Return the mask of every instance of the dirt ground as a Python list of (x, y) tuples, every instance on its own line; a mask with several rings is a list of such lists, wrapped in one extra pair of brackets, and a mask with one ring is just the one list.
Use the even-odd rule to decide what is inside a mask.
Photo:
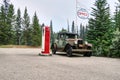
[(72, 57), (68, 57), (63, 53), (57, 53), (57, 55), (47, 56), (41, 56), (37, 55), (39, 54), (41, 50), (38, 48), (17, 48), (0, 48), (0, 80), (120, 80), (120, 59), (111, 58), (97, 57), (84, 57), (79, 55), (75, 55)]

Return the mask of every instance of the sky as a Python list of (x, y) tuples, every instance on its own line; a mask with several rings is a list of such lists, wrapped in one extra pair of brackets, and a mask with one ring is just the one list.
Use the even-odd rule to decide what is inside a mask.
[[(78, 17), (76, 19), (76, 0), (7, 0), (10, 1), (8, 2), (13, 4), (15, 8), (15, 12), (17, 12), (17, 9), (20, 8), (22, 15), (23, 16), (24, 11), (25, 7), (27, 7), (29, 16), (30, 16), (32, 22), (32, 18), (35, 12), (36, 12), (39, 19), (40, 24), (44, 23), (47, 26), (51, 25), (50, 24), (50, 20), (52, 20), (53, 24), (53, 31), (56, 32), (57, 32), (62, 29), (62, 28), (67, 29), (68, 21), (69, 23), (70, 28), (72, 24), (73, 19), (75, 21), (75, 25), (76, 24), (79, 26), (81, 22), (83, 25), (87, 25), (88, 21), (88, 19), (82, 19)], [(90, 14), (92, 10), (91, 11), (91, 7), (93, 7), (95, 0), (78, 0), (77, 6), (78, 4), (79, 8), (82, 8), (86, 9), (89, 14)], [(110, 5), (111, 9), (111, 13), (112, 15), (115, 10), (115, 2), (117, 2), (117, 0), (107, 0), (107, 1)], [(3, 0), (0, 0), (0, 3), (3, 4)], [(89, 17), (91, 17), (90, 15)]]

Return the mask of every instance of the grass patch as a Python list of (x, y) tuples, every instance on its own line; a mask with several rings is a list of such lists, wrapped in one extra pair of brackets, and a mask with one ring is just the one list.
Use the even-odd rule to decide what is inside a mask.
[(20, 45), (0, 45), (0, 48), (42, 48), (39, 46), (32, 46)]

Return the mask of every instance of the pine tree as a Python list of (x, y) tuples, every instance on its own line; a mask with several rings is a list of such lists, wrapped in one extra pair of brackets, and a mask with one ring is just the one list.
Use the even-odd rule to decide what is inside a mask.
[(68, 30), (66, 31), (70, 32), (70, 30), (69, 21), (67, 19), (67, 22)]
[(114, 25), (116, 31), (117, 27), (120, 31), (120, 21), (119, 23), (120, 19), (120, 1), (118, 0), (119, 3), (117, 4), (115, 14), (114, 20), (115, 22), (115, 27)]
[(8, 44), (14, 44), (15, 40), (14, 38), (15, 38), (14, 25), (15, 19), (14, 8), (13, 4), (10, 4), (8, 10), (8, 12), (6, 16), (7, 21), (6, 19), (7, 23), (8, 31), (8, 42), (7, 40)]
[(85, 40), (85, 28), (84, 25), (82, 30), (84, 31), (82, 31), (83, 37), (84, 42)]
[(82, 30), (83, 28), (82, 24), (80, 24), (80, 38), (84, 38), (83, 37), (82, 31), (84, 30)]
[(41, 26), (41, 28), (45, 26), (44, 22)]
[(85, 39), (87, 42), (87, 37), (88, 29), (88, 25), (86, 25), (85, 34)]
[(16, 34), (16, 44), (19, 45), (21, 44), (22, 33), (22, 29), (21, 24), (22, 24), (21, 17), (21, 12), (19, 8), (17, 11), (16, 24), (15, 28)]
[(24, 40), (23, 44), (28, 45), (30, 45), (29, 40), (30, 40), (30, 36), (29, 33), (31, 33), (29, 29), (30, 29), (30, 18), (27, 12), (27, 8), (25, 8), (23, 19), (23, 24), (22, 22), (23, 27), (24, 31), (23, 29), (23, 36), (24, 36), (23, 40), (24, 38), (23, 42)]
[(40, 27), (38, 18), (36, 13), (35, 12), (33, 19), (32, 28), (33, 28), (32, 32), (33, 30), (32, 35), (32, 45), (35, 46), (41, 46), (41, 42), (42, 34), (41, 27)]
[(63, 28), (58, 32), (67, 32), (67, 30)]
[(1, 9), (0, 14), (0, 43), (1, 45), (6, 43), (6, 38), (4, 37), (8, 36), (4, 33), (6, 33), (6, 27), (3, 27), (6, 25), (5, 20), (4, 7), (2, 5), (1, 7), (0, 11)]
[(14, 7), (11, 3), (8, 9), (8, 13), (6, 14), (4, 10), (5, 10), (3, 6), (1, 6), (0, 17), (0, 36), (1, 34), (0, 39), (0, 44), (5, 44), (3, 45), (9, 44), (13, 44), (14, 42), (14, 33), (13, 29), (14, 15)]
[(73, 20), (72, 25), (72, 30), (71, 28), (73, 34), (74, 32), (75, 34), (75, 25)]
[(120, 57), (120, 32), (118, 27), (114, 33), (114, 37), (112, 41), (112, 43), (113, 43), (111, 47), (112, 47), (113, 51), (111, 51), (111, 55), (109, 56), (116, 57)]
[(54, 35), (53, 31), (52, 20), (51, 19), (50, 24), (51, 36), (51, 41), (50, 39), (51, 44), (54, 43)]
[(93, 19), (92, 17), (89, 21), (89, 29), (87, 33), (87, 37), (88, 41), (92, 43), (94, 47), (95, 55), (106, 56), (108, 56), (110, 46), (112, 39), (111, 40), (112, 36), (111, 38), (112, 31), (111, 30), (111, 26), (110, 22), (111, 24), (110, 17), (109, 6), (106, 1), (107, 0), (96, 0), (95, 5), (95, 9), (93, 6), (92, 10), (93, 10), (91, 15), (95, 17)]
[(81, 23), (80, 25), (80, 36), (85, 42), (86, 34), (86, 30), (85, 25), (84, 27)]
[(114, 29), (113, 27), (114, 32), (112, 42), (111, 49), (113, 49), (113, 52), (112, 50), (110, 56), (115, 57), (120, 57), (120, 21), (119, 23), (120, 20), (120, 0), (118, 0), (119, 3), (117, 4), (115, 12), (114, 21), (114, 26), (113, 24)]

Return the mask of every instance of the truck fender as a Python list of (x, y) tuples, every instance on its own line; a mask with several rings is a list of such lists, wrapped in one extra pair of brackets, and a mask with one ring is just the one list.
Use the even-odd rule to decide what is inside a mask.
[(67, 50), (71, 45), (68, 43), (67, 43), (64, 48), (65, 53)]

